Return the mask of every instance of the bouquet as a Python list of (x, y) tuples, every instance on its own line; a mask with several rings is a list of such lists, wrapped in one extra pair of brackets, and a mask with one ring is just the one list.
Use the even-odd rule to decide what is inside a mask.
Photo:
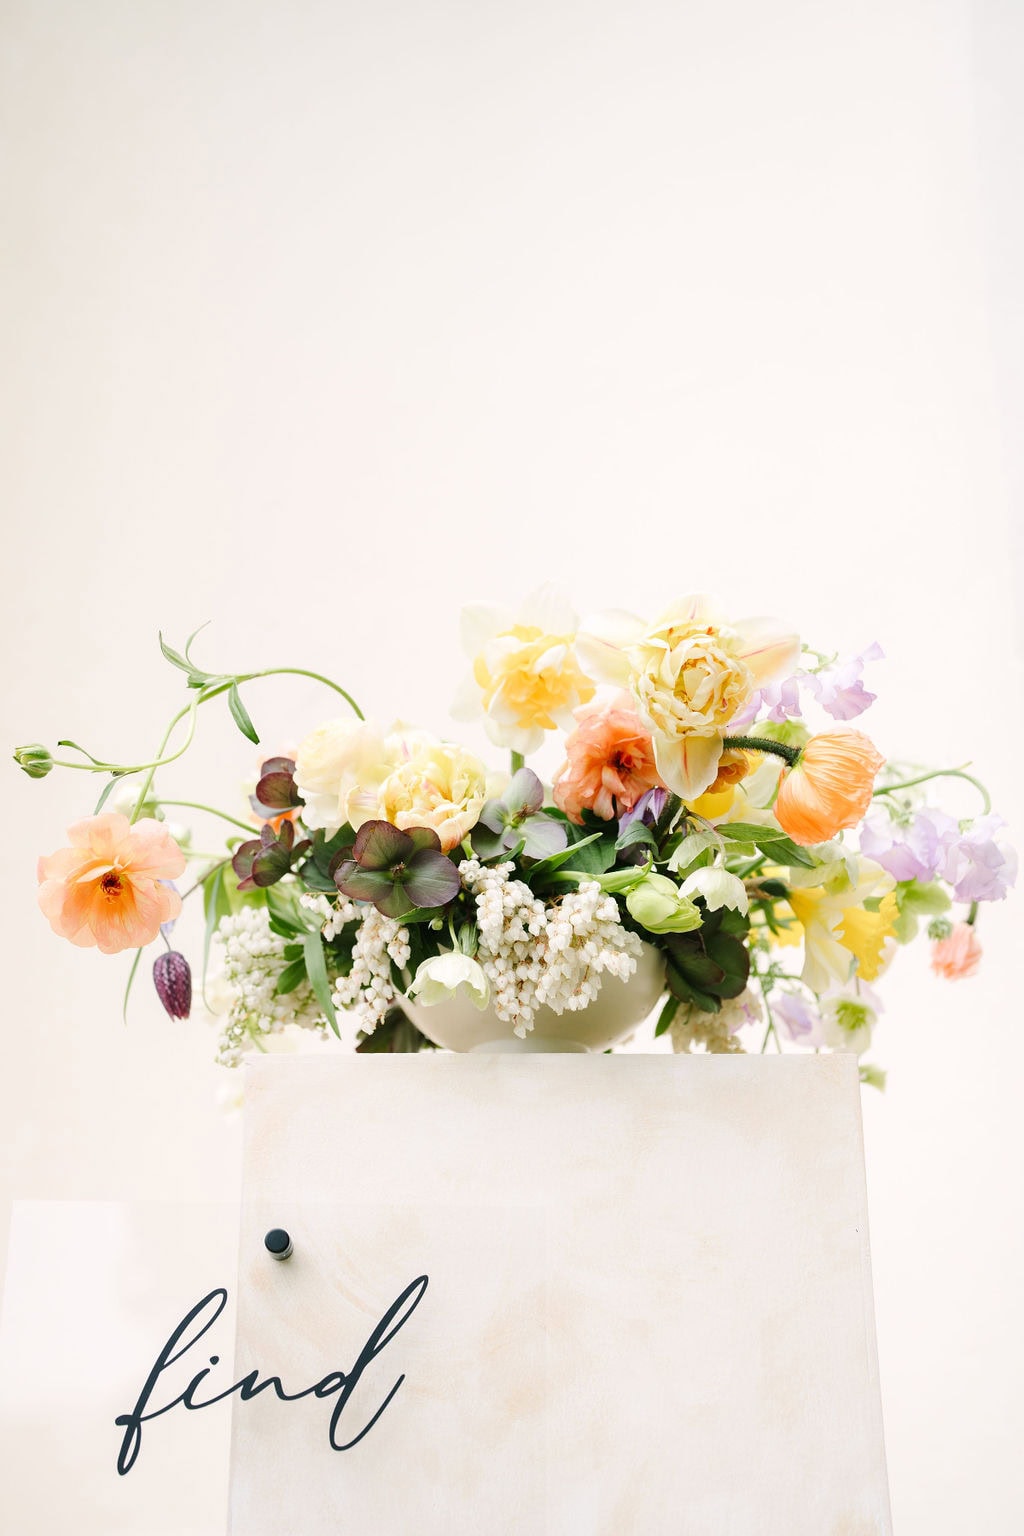
[[(590, 1006), (609, 979), (628, 983), (644, 953), (655, 952), (662, 989), (653, 1034), (668, 1033), (676, 1051), (869, 1050), (882, 1003), (875, 985), (900, 948), (926, 934), (938, 977), (968, 978), (981, 963), (976, 921), (982, 904), (1005, 897), (1017, 860), (981, 781), (965, 770), (886, 760), (855, 721), (873, 704), (864, 673), (883, 656), (877, 643), (849, 659), (815, 651), (774, 620), (730, 621), (709, 597), (683, 597), (652, 622), (620, 611), (580, 621), (563, 595), (545, 586), (515, 612), (480, 604), (464, 609), (461, 630), (471, 664), (452, 713), (482, 719), (490, 742), (510, 755), (499, 764), (418, 728), (377, 726), (337, 682), (296, 667), (230, 675), (205, 671), (194, 658), (195, 634), (180, 652), (159, 638), (164, 659), (181, 673), (189, 701), (175, 716), (154, 759), (133, 765), (108, 762), (65, 740), (66, 759), (37, 744), (17, 749), (16, 762), (35, 779), (60, 766), (106, 779), (92, 815), (68, 829), (69, 846), (39, 860), (38, 903), (57, 935), (103, 952), (135, 951), (124, 1002), (146, 948), (158, 945), (152, 980), (168, 1015), (189, 1015), (193, 969), (173, 941), (183, 901), (199, 892), (205, 911), (203, 994), (222, 1021), (218, 1057), (227, 1066), (296, 1032), (339, 1033), (345, 1022), (359, 1051), (418, 1050), (433, 1043), (413, 1021), (457, 996), (493, 1013), (509, 1035), (528, 1036), (542, 1008), (566, 1015)], [(261, 756), (249, 798), (230, 810), (166, 797), (155, 781), (188, 750), (202, 705), (223, 699), (243, 736), (259, 745), (247, 700), (257, 679), (282, 672), (316, 679), (341, 705), (288, 752)], [(166, 818), (185, 809), (214, 817), (231, 829), (219, 857), (191, 853), (189, 832)], [(960, 820), (932, 801), (928, 791), (948, 779), (966, 780), (978, 798), (978, 815)], [(528, 761), (550, 737), (560, 738), (561, 762), (547, 786)], [(881, 1087), (882, 1071), (862, 1062), (861, 1078)]]

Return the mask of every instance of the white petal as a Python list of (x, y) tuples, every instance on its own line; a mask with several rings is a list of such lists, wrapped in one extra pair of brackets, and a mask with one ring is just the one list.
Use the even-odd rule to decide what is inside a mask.
[(511, 610), (499, 605), (480, 603), (471, 603), (463, 607), (460, 617), (460, 628), (461, 640), (464, 651), (470, 658), (475, 658), (489, 641), (496, 635), (512, 627), (514, 620)]
[(578, 616), (572, 604), (563, 590), (553, 583), (545, 583), (526, 598), (517, 612), (516, 623), (538, 628), (543, 634), (560, 635), (570, 635), (575, 632), (578, 622)]
[(771, 618), (759, 617), (741, 621), (733, 627), (736, 636), (735, 653), (749, 668), (759, 686), (776, 678), (790, 675), (797, 666), (801, 654), (799, 636), (783, 629), (779, 621)]
[(676, 739), (655, 735), (653, 740), (656, 765), (663, 782), (685, 801), (697, 799), (715, 780), (723, 748), (721, 735), (701, 736), (689, 734)]
[(450, 713), (456, 721), (472, 721), (478, 719), (482, 712), (481, 691), (472, 673), (467, 673), (458, 688), (451, 706)]
[(672, 603), (658, 617), (651, 630), (660, 630), (671, 626), (704, 625), (719, 625), (723, 623), (723, 610), (718, 598), (705, 594), (688, 594)]

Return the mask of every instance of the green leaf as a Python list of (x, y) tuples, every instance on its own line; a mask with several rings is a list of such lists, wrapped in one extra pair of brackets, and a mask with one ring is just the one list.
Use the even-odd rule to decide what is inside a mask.
[(117, 784), (122, 781), (124, 775), (116, 775), (111, 778), (104, 788), (96, 804), (93, 814), (98, 815), (101, 811), (111, 793)]
[(272, 927), (276, 924), (275, 931), (291, 938), (300, 938), (312, 931), (318, 935), (322, 923), (319, 915), (299, 907), (297, 898), (299, 893), (296, 886), (273, 885), (264, 889), (265, 903), (272, 919)]
[(674, 996), (681, 1001), (689, 1003), (702, 1011), (714, 1013), (720, 1011), (721, 1005), (718, 998), (693, 985), (670, 959), (666, 967), (666, 975), (669, 987)]
[(231, 714), (242, 734), (254, 744), (259, 744), (259, 738), (252, 721), (241, 699), (236, 682), (232, 681), (228, 693), (228, 701)]
[(639, 819), (628, 825), (625, 830), (617, 839), (615, 843), (616, 850), (623, 851), (641, 845), (657, 848), (657, 842), (652, 829)]
[(686, 870), (701, 856), (717, 846), (717, 839), (712, 832), (702, 829), (689, 834), (681, 841), (669, 860), (669, 868), (674, 871)]
[(212, 621), (208, 620), (198, 626), (189, 636), (186, 641), (184, 648), (184, 654), (191, 669), (193, 666), (190, 653), (191, 646), (196, 638)]
[(336, 1035), (340, 1037), (339, 1029), (328, 977), (323, 943), (319, 932), (306, 934), (303, 941), (306, 972), (316, 998), (324, 1015)]
[(574, 855), (571, 861), (572, 868), (593, 876), (603, 875), (615, 863), (616, 849), (614, 836), (607, 833), (585, 838), (565, 851)]
[(122, 1006), (122, 1015), (123, 1023), (127, 1026), (127, 1011), (128, 1003), (134, 981), (142, 955), (143, 950), (140, 946), (136, 951), (125, 987)]
[(531, 883), (541, 879), (546, 875), (558, 869), (574, 857), (580, 850), (602, 838), (605, 834), (601, 832), (595, 832), (581, 839), (558, 853), (551, 855), (535, 864), (530, 871)]
[(158, 632), (159, 643), (162, 654), (173, 666), (187, 673), (192, 670), (190, 664), (186, 658), (167, 644), (162, 636), (162, 632)]
[(708, 955), (723, 972), (723, 979), (714, 986), (715, 994), (726, 999), (739, 996), (747, 985), (750, 969), (749, 952), (740, 939), (728, 933), (724, 929), (705, 938), (705, 945)]
[(277, 995), (285, 995), (295, 990), (302, 981), (306, 979), (307, 973), (305, 958), (303, 954), (296, 960), (292, 960), (281, 972), (277, 980), (275, 991)]
[(203, 898), (205, 922), (201, 989), (205, 992), (209, 953), (213, 935), (220, 920), (231, 912), (230, 898), (225, 885), (225, 872), (229, 865), (222, 863), (215, 867), (203, 882)]
[(679, 1007), (680, 999), (676, 996), (670, 994), (665, 1003), (659, 1015), (654, 1032), (656, 1038), (664, 1034), (669, 1028)]
[(737, 842), (761, 846), (767, 843), (780, 840), (788, 840), (782, 829), (776, 825), (763, 825), (751, 823), (735, 822), (720, 824), (717, 829), (720, 835), (730, 842)]
[(781, 839), (773, 838), (765, 850), (770, 861), (789, 866), (799, 866), (811, 869), (819, 867), (820, 863), (808, 850), (798, 845), (784, 835)]

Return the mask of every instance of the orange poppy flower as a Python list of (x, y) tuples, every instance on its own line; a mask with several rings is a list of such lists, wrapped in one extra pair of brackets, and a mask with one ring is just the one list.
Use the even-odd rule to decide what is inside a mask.
[(187, 860), (162, 822), (146, 817), (131, 825), (124, 814), (104, 813), (75, 824), (67, 830), (71, 845), (38, 860), (39, 904), (55, 933), (82, 947), (96, 946), (105, 954), (143, 946), (157, 937), (162, 923), (178, 917), (182, 898), (166, 883), (183, 874)]
[(773, 810), (780, 827), (799, 845), (811, 845), (827, 841), (841, 829), (855, 826), (862, 820), (870, 803), (874, 778), (885, 760), (867, 736), (856, 730), (823, 732), (810, 738), (804, 746), (795, 765), (783, 772)]

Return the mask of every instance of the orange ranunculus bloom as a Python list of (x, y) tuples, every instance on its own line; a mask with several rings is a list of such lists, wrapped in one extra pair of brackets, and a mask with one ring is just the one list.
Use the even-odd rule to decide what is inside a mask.
[(631, 809), (646, 791), (662, 784), (655, 765), (651, 736), (626, 693), (609, 704), (583, 706), (575, 711), (576, 729), (566, 738), (567, 761), (561, 766), (553, 787), (553, 802), (577, 824), (582, 822), (582, 810), (589, 809), (607, 821)]
[(124, 814), (106, 813), (83, 820), (67, 830), (71, 845), (38, 860), (39, 905), (56, 933), (83, 947), (97, 946), (105, 954), (144, 946), (157, 937), (161, 924), (178, 916), (182, 898), (165, 883), (183, 874), (186, 862), (183, 852), (160, 821), (146, 817), (131, 825)]
[(974, 927), (965, 922), (955, 924), (948, 936), (935, 942), (931, 954), (931, 969), (938, 975), (948, 980), (963, 979), (977, 972), (982, 956), (982, 947)]
[(856, 730), (821, 732), (807, 741), (795, 766), (783, 772), (773, 810), (780, 826), (799, 845), (810, 845), (825, 842), (840, 830), (858, 825), (870, 805), (874, 777), (885, 760), (867, 736)]

